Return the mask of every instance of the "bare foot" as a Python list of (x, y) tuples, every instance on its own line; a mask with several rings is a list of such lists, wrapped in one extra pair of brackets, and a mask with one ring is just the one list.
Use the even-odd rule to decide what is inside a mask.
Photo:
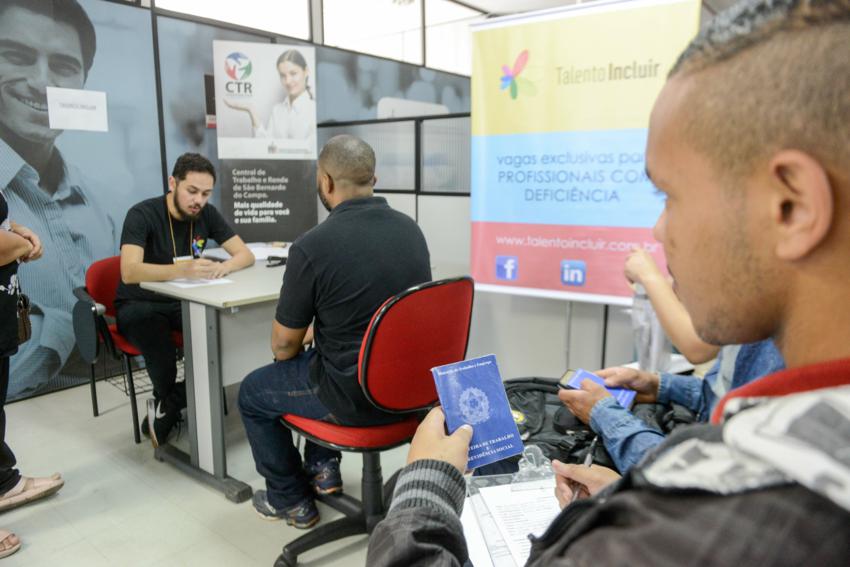
[(0, 529), (0, 558), (4, 558), (14, 553), (20, 549), (21, 545), (20, 539), (13, 533), (4, 529)]
[(58, 473), (48, 477), (22, 477), (17, 485), (0, 497), (0, 511), (10, 510), (16, 507), (51, 495), (58, 491), (64, 485), (64, 481)]

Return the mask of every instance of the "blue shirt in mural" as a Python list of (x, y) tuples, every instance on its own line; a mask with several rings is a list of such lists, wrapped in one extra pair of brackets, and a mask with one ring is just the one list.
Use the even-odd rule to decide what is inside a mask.
[(39, 261), (21, 265), (18, 273), (21, 290), (29, 296), (33, 305), (31, 313), (32, 337), (11, 360), (9, 394), (10, 399), (35, 393), (63, 368), (74, 348), (75, 344), (71, 314), (76, 299), (72, 290), (84, 285), (85, 271), (93, 261), (118, 254), (119, 227), (112, 215), (95, 199), (91, 184), (76, 169), (64, 162), (57, 149), (53, 157), (61, 162), (62, 176), (53, 195), (41, 188), (39, 173), (28, 164), (0, 138), (0, 188), (8, 202), (10, 219), (33, 230), (43, 242), (44, 254)]

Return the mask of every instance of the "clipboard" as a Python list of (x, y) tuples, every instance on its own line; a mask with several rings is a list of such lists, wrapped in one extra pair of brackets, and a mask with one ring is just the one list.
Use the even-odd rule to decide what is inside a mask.
[(516, 517), (517, 510), (524, 511), (537, 522), (529, 531), (540, 534), (560, 511), (554, 492), (555, 481), (550, 462), (535, 445), (524, 448), (518, 473), (467, 477), (467, 503), (473, 507), (478, 526), (493, 567), (519, 567), (525, 564), (530, 550), (530, 543), (525, 536), (528, 532), (523, 533), (525, 521)]

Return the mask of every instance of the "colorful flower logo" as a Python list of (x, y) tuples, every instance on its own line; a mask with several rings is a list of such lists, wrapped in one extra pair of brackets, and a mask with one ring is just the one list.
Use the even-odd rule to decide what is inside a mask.
[(196, 235), (193, 240), (191, 246), (193, 253), (194, 258), (200, 257), (203, 252), (205, 248), (206, 243), (206, 239), (202, 238), (200, 235)]
[(500, 90), (510, 89), (510, 97), (515, 100), (518, 96), (521, 87), (527, 95), (532, 95), (536, 94), (536, 88), (532, 82), (520, 76), (527, 63), (529, 56), (528, 50), (523, 50), (517, 57), (511, 69), (506, 65), (502, 65), (503, 76), (501, 78), (501, 83)]
[(235, 81), (240, 81), (245, 79), (251, 74), (252, 66), (250, 59), (244, 53), (234, 52), (227, 56), (225, 63), (225, 70), (228, 77)]

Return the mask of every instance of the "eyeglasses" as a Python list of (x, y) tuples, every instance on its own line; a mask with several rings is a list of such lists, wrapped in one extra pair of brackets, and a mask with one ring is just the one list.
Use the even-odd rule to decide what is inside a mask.
[(267, 261), (266, 267), (269, 268), (283, 266), (285, 266), (287, 261), (287, 257), (277, 256), (268, 256), (266, 261)]

